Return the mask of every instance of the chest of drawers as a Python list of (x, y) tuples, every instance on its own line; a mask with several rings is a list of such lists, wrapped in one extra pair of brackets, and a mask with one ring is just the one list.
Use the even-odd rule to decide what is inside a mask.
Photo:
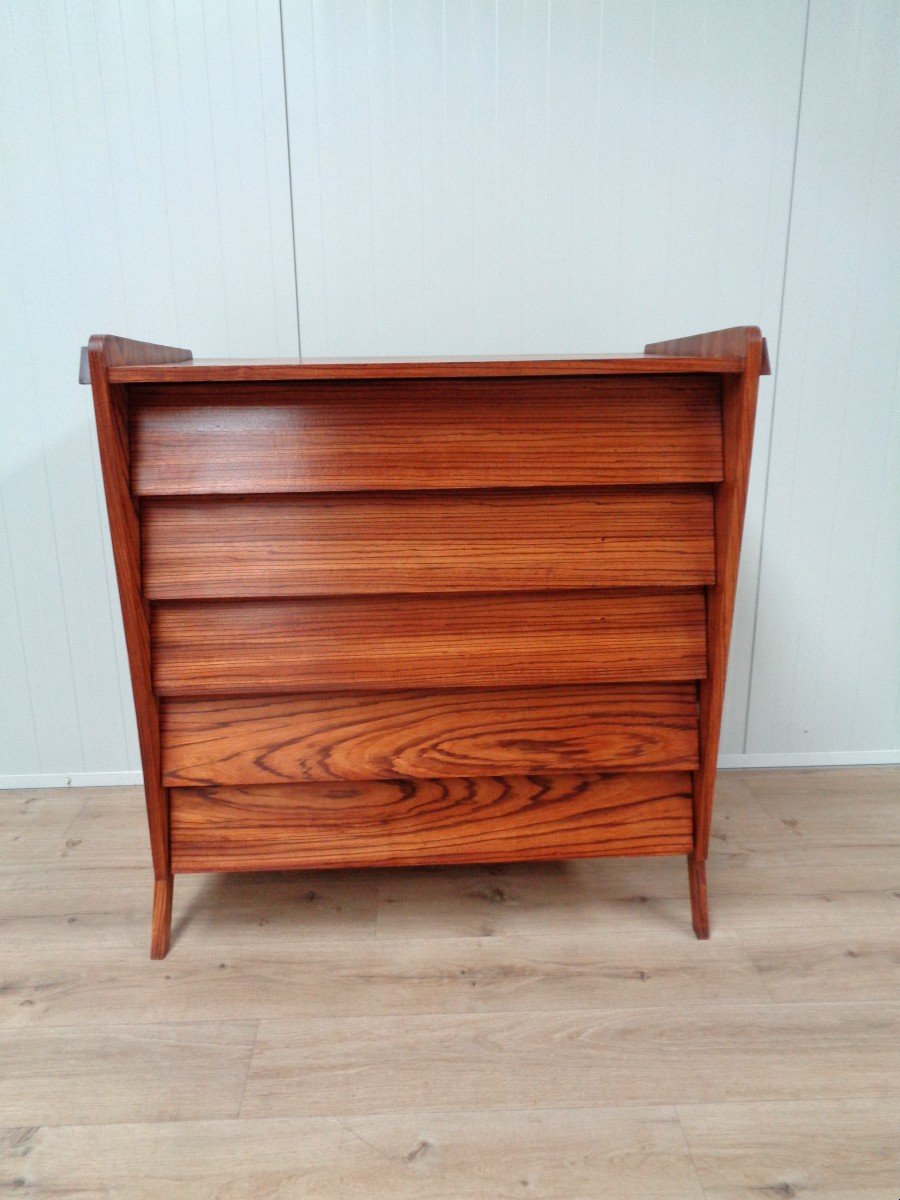
[(138, 723), (155, 878), (151, 954), (161, 958), (168, 950), (174, 874), (187, 872), (455, 863), (625, 855), (686, 854), (695, 931), (708, 936), (705, 870), (724, 685), (759, 374), (768, 370), (764, 341), (757, 328), (737, 328), (647, 347), (643, 355), (570, 360), (200, 362), (186, 351), (107, 336), (93, 337), (86, 351)]

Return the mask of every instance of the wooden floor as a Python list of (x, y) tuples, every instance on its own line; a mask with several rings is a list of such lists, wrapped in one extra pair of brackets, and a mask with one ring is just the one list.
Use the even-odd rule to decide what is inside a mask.
[(189, 1200), (287, 1197), (608, 1200), (896, 1200), (900, 1192), (900, 1000), (897, 966), (900, 898), (900, 767), (800, 772), (731, 772), (721, 774), (710, 876), (713, 940), (701, 944), (691, 933), (685, 860), (637, 860), (386, 872), (176, 878), (173, 948), (162, 963), (147, 958), (151, 879), (141, 796), (136, 788), (0, 794), (0, 1196), (138, 1197)]

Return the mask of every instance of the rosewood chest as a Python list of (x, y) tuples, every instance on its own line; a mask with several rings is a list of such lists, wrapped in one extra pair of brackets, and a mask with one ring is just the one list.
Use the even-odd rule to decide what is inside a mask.
[(769, 369), (760, 330), (749, 326), (648, 346), (644, 355), (555, 360), (201, 362), (185, 351), (99, 335), (86, 351), (136, 707), (155, 877), (151, 954), (161, 958), (168, 950), (174, 874), (189, 872), (477, 862), (626, 855), (687, 854), (694, 929), (708, 936), (705, 870), (723, 694), (759, 374)]

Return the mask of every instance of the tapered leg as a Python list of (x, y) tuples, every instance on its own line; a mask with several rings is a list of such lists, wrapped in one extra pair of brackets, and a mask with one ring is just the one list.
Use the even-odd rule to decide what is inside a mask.
[(173, 877), (170, 875), (163, 879), (155, 879), (154, 886), (151, 938), (151, 959), (163, 959), (168, 952), (170, 939), (173, 891)]
[(696, 860), (693, 855), (688, 855), (688, 867), (693, 926), (697, 939), (708, 939), (710, 934), (706, 873), (706, 862)]

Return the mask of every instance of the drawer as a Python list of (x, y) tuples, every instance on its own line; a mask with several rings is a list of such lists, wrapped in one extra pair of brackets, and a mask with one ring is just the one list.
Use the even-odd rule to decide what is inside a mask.
[(558, 859), (612, 855), (689, 853), (692, 843), (691, 776), (687, 773), (658, 772), (645, 774), (526, 776), (409, 781), (332, 782), (259, 787), (175, 788), (169, 792), (172, 867), (175, 872), (321, 868)]
[(132, 488), (139, 495), (233, 494), (508, 487), (577, 486), (715, 482), (722, 478), (721, 383), (716, 376), (700, 374), (640, 377), (389, 380), (223, 385), (191, 384), (135, 385), (130, 388)]
[(712, 493), (694, 487), (649, 489), (575, 489), (295, 495), (290, 497), (149, 499), (142, 503), (143, 588), (149, 598), (287, 597), (363, 593), (495, 591), (561, 588), (704, 585), (715, 581)]
[(565, 592), (432, 596), (365, 596), (276, 601), (160, 602), (153, 605), (151, 619), (154, 688), (160, 696), (239, 696), (331, 690), (516, 686), (573, 683), (675, 681), (703, 678), (706, 670), (705, 598), (702, 591)]
[(240, 699), (166, 701), (161, 708), (162, 767), (164, 785), (251, 785), (351, 779), (421, 778), (564, 772), (583, 770), (694, 770), (698, 764), (698, 722), (695, 684), (609, 685), (517, 689), (340, 693)]

